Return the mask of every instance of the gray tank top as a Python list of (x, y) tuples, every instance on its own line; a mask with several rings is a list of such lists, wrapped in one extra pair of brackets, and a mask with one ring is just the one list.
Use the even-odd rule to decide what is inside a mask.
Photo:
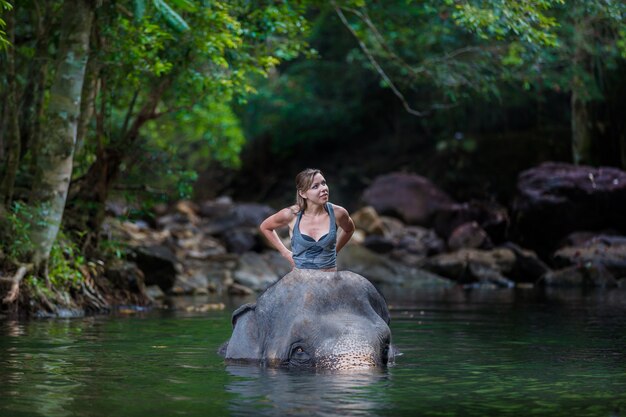
[(316, 241), (311, 237), (301, 233), (299, 229), (299, 226), (302, 215), (302, 211), (299, 212), (293, 230), (291, 242), (291, 246), (293, 258), (296, 268), (301, 269), (327, 269), (336, 267), (336, 252), (337, 228), (335, 219), (334, 210), (331, 203), (326, 203), (326, 209), (330, 217), (330, 225), (329, 232)]

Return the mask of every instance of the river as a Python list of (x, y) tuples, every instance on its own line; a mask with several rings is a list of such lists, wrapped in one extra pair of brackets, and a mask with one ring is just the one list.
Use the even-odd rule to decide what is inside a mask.
[(381, 370), (350, 372), (297, 372), (240, 365), (226, 365), (216, 350), (230, 336), (230, 313), (243, 299), (227, 299), (224, 311), (191, 312), (190, 305), (200, 306), (219, 301), (210, 297), (176, 298), (170, 309), (138, 312), (124, 310), (112, 316), (22, 321), (0, 320), (0, 417), (130, 416), (475, 416), (626, 416), (626, 290), (599, 291), (485, 290), (396, 291), (383, 289), (391, 310), (393, 340), (402, 353), (395, 365)]

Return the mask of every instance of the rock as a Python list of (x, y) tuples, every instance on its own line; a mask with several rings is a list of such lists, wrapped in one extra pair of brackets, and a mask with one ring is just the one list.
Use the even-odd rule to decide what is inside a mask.
[(232, 295), (243, 296), (251, 295), (254, 294), (254, 290), (251, 289), (243, 285), (237, 284), (238, 283), (234, 283), (228, 287), (228, 293)]
[(559, 242), (558, 247), (561, 248), (571, 246), (582, 246), (588, 241), (598, 236), (611, 236), (618, 235), (617, 233), (607, 230), (599, 232), (587, 231), (576, 231), (569, 234), (563, 239)]
[(145, 281), (146, 285), (158, 285), (162, 290), (166, 292), (173, 287), (179, 267), (177, 260), (174, 254), (167, 246), (160, 245), (155, 246), (139, 247), (134, 249), (134, 257), (135, 261), (145, 276)]
[(200, 226), (204, 233), (210, 235), (224, 235), (232, 230), (236, 228), (248, 228), (256, 230), (263, 220), (276, 211), (270, 207), (265, 205), (249, 203), (250, 204), (241, 204), (232, 206), (230, 210), (218, 217), (213, 217), (203, 221)]
[(507, 242), (503, 246), (513, 251), (515, 255), (515, 263), (512, 270), (508, 274), (508, 276), (518, 283), (530, 283), (535, 282), (550, 271), (550, 268), (538, 257), (536, 253), (530, 250), (526, 250), (511, 242)]
[(273, 250), (262, 253), (262, 257), (270, 268), (278, 277), (282, 277), (291, 271), (292, 269), (291, 265), (288, 260), (282, 257), (277, 251)]
[(199, 222), (199, 218), (198, 214), (199, 210), (198, 206), (194, 203), (190, 201), (186, 200), (182, 200), (177, 202), (175, 206), (175, 210), (179, 213), (187, 217), (189, 222), (196, 224)]
[(243, 203), (235, 206), (234, 211), (235, 216), (239, 221), (239, 225), (256, 228), (261, 224), (264, 219), (275, 213), (274, 209), (266, 205), (251, 203)]
[(236, 227), (224, 232), (222, 235), (222, 239), (226, 245), (229, 252), (239, 254), (260, 249), (261, 245), (256, 228), (244, 227)]
[(201, 217), (208, 218), (216, 218), (225, 216), (234, 208), (234, 203), (230, 197), (226, 196), (222, 196), (214, 200), (209, 200), (202, 202), (199, 206), (199, 213)]
[(573, 265), (600, 264), (609, 270), (615, 277), (620, 278), (626, 277), (626, 237), (622, 236), (610, 236), (600, 235), (592, 238), (577, 246), (561, 248), (553, 254), (555, 265), (563, 267)]
[(453, 231), (448, 239), (448, 246), (450, 250), (454, 251), (465, 248), (469, 249), (490, 248), (492, 245), (488, 235), (480, 226), (477, 222), (474, 221), (462, 224)]
[(206, 292), (209, 286), (209, 279), (203, 271), (192, 271), (192, 274), (178, 274), (174, 285), (171, 291), (176, 294), (196, 294)]
[(365, 238), (363, 242), (363, 246), (372, 251), (378, 253), (382, 254), (391, 252), (395, 246), (394, 242), (390, 239), (384, 236), (378, 235), (370, 235)]
[(383, 228), (383, 235), (387, 238), (392, 240), (396, 240), (403, 236), (406, 232), (406, 225), (400, 220), (392, 217), (386, 216), (380, 216)]
[[(423, 265), (424, 269), (428, 270), (442, 276), (452, 279), (461, 283), (468, 283), (476, 281), (488, 280), (495, 276), (492, 271), (496, 272), (501, 276), (508, 280), (507, 275), (513, 269), (516, 260), (515, 255), (512, 250), (505, 248), (498, 248), (490, 250), (470, 249), (462, 249), (454, 252), (437, 255), (426, 259)], [(499, 277), (496, 281), (500, 281)]]
[(164, 293), (158, 285), (151, 285), (146, 287), (146, 294), (151, 300), (161, 299), (165, 297)]
[(119, 289), (141, 294), (145, 294), (146, 289), (144, 275), (135, 262), (117, 261), (107, 265), (105, 272), (105, 276), (115, 287)]
[(462, 204), (454, 204), (441, 207), (435, 214), (434, 229), (439, 236), (449, 239), (452, 233), (461, 225), (473, 222), (477, 224), (485, 231), (492, 241), (499, 243), (504, 241), (509, 225), (510, 221), (507, 209), (496, 202), (482, 201), (472, 201)]
[(366, 206), (351, 214), (351, 218), (352, 218), (355, 224), (356, 228), (365, 231), (365, 233), (369, 235), (373, 234), (376, 235), (380, 235), (384, 234), (384, 226), (382, 221), (378, 214), (374, 208), (370, 206)]
[(578, 166), (562, 163), (547, 162), (523, 172), (518, 177), (517, 194), (514, 200), (512, 217), (514, 221), (512, 229), (514, 239), (523, 246), (536, 250), (543, 257), (547, 257), (555, 248), (555, 244), (569, 234), (578, 230), (597, 231), (607, 229), (614, 229), (622, 234), (626, 233), (626, 190), (626, 172), (614, 168), (604, 167), (597, 168), (586, 166)]
[(385, 256), (373, 252), (364, 247), (356, 245), (348, 245), (338, 254), (337, 265), (339, 270), (348, 270), (360, 274), (375, 283), (381, 283), (394, 285), (420, 287), (423, 286), (451, 286), (450, 281), (435, 274), (416, 268), (410, 268)]
[(364, 276), (370, 281), (397, 284), (402, 277), (398, 277), (396, 268), (390, 260), (386, 257), (378, 254), (362, 246), (348, 245), (338, 254), (337, 263), (338, 270), (348, 270)]
[(502, 273), (497, 269), (488, 265), (476, 262), (469, 262), (469, 271), (472, 277), (478, 282), (484, 284), (491, 284), (498, 287), (511, 288), (515, 287), (515, 283), (511, 280), (502, 275)]
[(409, 226), (404, 229), (404, 233), (398, 239), (397, 248), (405, 250), (409, 253), (421, 255), (425, 256), (429, 256), (443, 252), (446, 246), (444, 242), (433, 230), (424, 228), (417, 226)]
[(367, 236), (365, 232), (364, 231), (360, 229), (356, 229), (350, 240), (347, 244), (363, 244), (364, 241)]
[(377, 177), (371, 185), (365, 190), (362, 199), (366, 204), (373, 207), (380, 214), (401, 218), (407, 224), (427, 226), (431, 224), (435, 213), (442, 208), (455, 203), (444, 191), (437, 187), (429, 180), (419, 175), (403, 173), (393, 173)]
[(280, 278), (276, 272), (272, 270), (265, 260), (262, 255), (252, 252), (247, 252), (240, 256), (238, 265), (233, 275), (233, 277), (236, 283), (241, 284), (256, 291), (260, 291), (264, 290)]
[(538, 283), (550, 287), (601, 287), (599, 288), (615, 287), (618, 285), (617, 281), (610, 271), (601, 264), (589, 264), (583, 265), (570, 266), (559, 270), (549, 272), (542, 277)]

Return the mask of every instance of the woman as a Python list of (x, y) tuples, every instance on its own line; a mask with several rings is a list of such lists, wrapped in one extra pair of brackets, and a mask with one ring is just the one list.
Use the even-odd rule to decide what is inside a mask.
[[(304, 269), (315, 269), (327, 271), (336, 271), (336, 255), (350, 239), (356, 227), (345, 208), (329, 203), (329, 188), (321, 171), (316, 169), (305, 169), (296, 176), (296, 204), (281, 210), (264, 220), (260, 226), (260, 230), (268, 240), (291, 264), (293, 268)], [(275, 230), (289, 224), (291, 240), (291, 251), (284, 245)]]

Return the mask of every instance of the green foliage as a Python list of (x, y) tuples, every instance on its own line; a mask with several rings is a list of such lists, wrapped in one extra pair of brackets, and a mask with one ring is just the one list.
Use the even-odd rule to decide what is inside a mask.
[(512, 39), (531, 44), (553, 47), (557, 45), (558, 39), (555, 29), (559, 26), (556, 18), (548, 14), (550, 10), (559, 5), (565, 4), (564, 0), (486, 0), (459, 2), (452, 0), (446, 0), (446, 4), (455, 8), (452, 17), (457, 25), (471, 31), (481, 38), (487, 40), (493, 39), (500, 40)]
[(2, 14), (8, 11), (12, 10), (12, 5), (6, 0), (0, 0), (0, 50), (5, 50), (10, 44), (6, 36), (7, 36), (6, 32), (3, 30), (6, 26), (6, 22), (2, 18)]
[[(76, 177), (85, 173), (93, 161), (96, 151), (103, 146), (117, 149), (125, 155), (121, 178), (126, 186), (145, 185), (157, 200), (189, 196), (198, 171), (215, 162), (236, 167), (239, 163), (239, 153), (245, 141), (241, 127), (231, 108), (232, 102), (243, 103), (255, 92), (251, 77), (266, 76), (279, 62), (293, 58), (309, 50), (303, 36), (309, 31), (301, 2), (277, 3), (271, 1), (249, 2), (244, 0), (207, 2), (200, 0), (124, 0), (129, 6), (122, 9), (110, 4), (103, 7), (100, 24), (105, 47), (97, 51), (97, 60), (102, 63), (101, 75), (107, 90), (98, 95), (96, 109), (104, 109), (101, 134), (89, 137), (77, 162)], [(140, 108), (157, 97), (158, 107), (150, 118), (141, 122), (138, 137), (131, 144), (126, 136)]]
[(61, 232), (51, 250), (48, 267), (48, 278), (50, 282), (55, 288), (64, 289), (76, 288), (84, 281), (84, 277), (80, 269), (86, 267), (86, 261), (77, 245)]
[[(44, 277), (32, 275), (27, 276), (25, 280), (26, 284), (35, 294), (39, 293), (50, 299), (56, 299), (70, 305), (68, 292), (74, 289), (80, 289), (85, 278), (81, 269), (85, 270), (88, 266), (88, 264), (75, 243), (66, 237), (64, 233), (60, 232), (57, 239), (52, 247), (48, 263), (48, 277)], [(60, 297), (66, 300), (58, 299)]]
[(106, 259), (123, 259), (127, 257), (128, 251), (128, 245), (125, 243), (112, 237), (100, 240), (99, 247), (100, 252), (104, 257)]
[(19, 202), (14, 202), (11, 207), (0, 220), (0, 248), (12, 263), (22, 262), (32, 250), (32, 243), (29, 237), (30, 226), (35, 216), (32, 208)]
[[(2, 218), (0, 224), (0, 232), (2, 236), (0, 248), (11, 263), (16, 264), (26, 261), (33, 248), (33, 244), (29, 237), (29, 229), (39, 216), (36, 209), (18, 202), (14, 202), (10, 210)], [(67, 290), (80, 284), (84, 278), (79, 268), (86, 266), (86, 262), (77, 245), (69, 239), (61, 232), (52, 248), (48, 264), (48, 280), (55, 288)], [(30, 284), (39, 288), (44, 287), (44, 277), (36, 277), (31, 275), (26, 281)]]

